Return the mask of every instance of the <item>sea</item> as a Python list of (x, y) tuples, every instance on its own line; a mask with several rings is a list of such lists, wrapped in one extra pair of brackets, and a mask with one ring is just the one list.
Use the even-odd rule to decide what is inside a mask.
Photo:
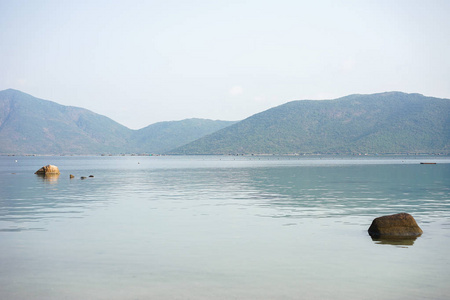
[[(439, 156), (352, 157), (298, 156), (0, 156), (0, 299), (278, 299), (450, 299), (450, 158)], [(402, 212), (410, 213), (424, 232), (419, 238), (405, 240), (373, 240), (366, 232), (374, 218)], [(59, 167), (61, 175), (44, 177), (33, 174), (48, 163)]]

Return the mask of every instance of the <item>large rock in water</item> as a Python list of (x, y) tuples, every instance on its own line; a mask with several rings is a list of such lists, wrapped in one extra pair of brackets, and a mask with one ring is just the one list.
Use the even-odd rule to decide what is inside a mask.
[(384, 216), (374, 219), (371, 225), (368, 230), (369, 235), (374, 238), (394, 238), (411, 237), (411, 238), (420, 236), (423, 232), (421, 228), (417, 224), (414, 218), (410, 214), (404, 213), (400, 213), (398, 214)]
[(57, 166), (52, 165), (48, 165), (46, 166), (45, 166), (36, 171), (35, 174), (42, 175), (46, 175), (53, 174), (51, 175), (60, 174), (60, 172)]

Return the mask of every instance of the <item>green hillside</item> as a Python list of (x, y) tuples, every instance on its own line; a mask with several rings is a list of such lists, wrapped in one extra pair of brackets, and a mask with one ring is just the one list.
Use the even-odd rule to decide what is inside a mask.
[(131, 131), (127, 128), (106, 117), (97, 114), (85, 109), (60, 105), (50, 101), (42, 100), (16, 90), (9, 89), (0, 92), (0, 142), (0, 153), (17, 154), (29, 153), (46, 154), (81, 154), (111, 152), (121, 152), (127, 145), (127, 141), (130, 137)]
[(140, 130), (132, 130), (106, 117), (81, 108), (60, 105), (54, 102), (43, 100), (13, 89), (0, 91), (0, 154), (94, 154), (109, 153), (113, 154), (128, 153), (160, 153), (193, 141), (205, 135), (234, 123), (233, 122), (193, 119), (180, 121), (156, 123)]
[(334, 100), (318, 101), (293, 101), (252, 116), (240, 122), (219, 121), (196, 119), (156, 123), (139, 130), (132, 130), (106, 117), (81, 108), (65, 106), (49, 101), (36, 98), (16, 90), (0, 91), (0, 154), (47, 154), (154, 153), (187, 154), (308, 154), (320, 153), (341, 154), (368, 153), (437, 153), (450, 154), (450, 100), (428, 97), (418, 94), (409, 94), (394, 92), (369, 95), (353, 95)]
[(231, 121), (223, 121), (193, 118), (180, 121), (159, 122), (136, 131), (133, 137), (132, 142), (135, 147), (135, 152), (156, 153), (162, 153), (196, 140), (204, 136), (236, 123)]
[(368, 95), (352, 95), (334, 100), (320, 101), (293, 101), (252, 116), (238, 123), (170, 152), (174, 154), (299, 154), (327, 153), (340, 154), (363, 153), (450, 153), (450, 100), (427, 97), (419, 94), (408, 94), (395, 92)]

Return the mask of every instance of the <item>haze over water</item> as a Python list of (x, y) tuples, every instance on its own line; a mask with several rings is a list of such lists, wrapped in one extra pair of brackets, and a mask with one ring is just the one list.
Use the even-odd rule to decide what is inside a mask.
[[(334, 158), (198, 156), (194, 157), (0, 157), (0, 298), (9, 299), (446, 299), (449, 293), (450, 209), (450, 158)], [(424, 234), (415, 240), (392, 243), (373, 241), (366, 231), (375, 217), (407, 211), (414, 216)], [(45, 164), (56, 164), (62, 172), (58, 178), (44, 178), (32, 174)], [(437, 165), (421, 165), (420, 161), (434, 161)], [(93, 178), (79, 179), (92, 174)]]

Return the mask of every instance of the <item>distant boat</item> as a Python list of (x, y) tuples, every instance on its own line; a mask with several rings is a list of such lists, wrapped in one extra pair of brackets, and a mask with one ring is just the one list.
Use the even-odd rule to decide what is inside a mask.
[(420, 162), (420, 164), (437, 164), (434, 162)]

